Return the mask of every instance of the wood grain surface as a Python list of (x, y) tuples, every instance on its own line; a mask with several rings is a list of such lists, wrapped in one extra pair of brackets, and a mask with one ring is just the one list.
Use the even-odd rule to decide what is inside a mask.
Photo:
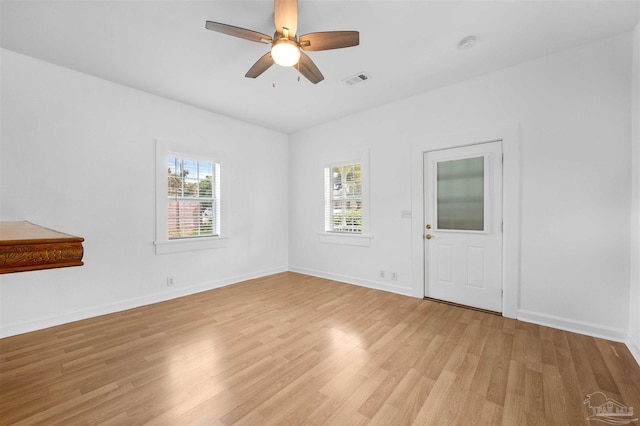
[(597, 391), (640, 412), (640, 369), (624, 344), (584, 336), (457, 307), (293, 273), (281, 273), (182, 298), (0, 340), (0, 424), (229, 425), (233, 424), (380, 425), (480, 424), (485, 425), (560, 425), (597, 424), (586, 419), (592, 413), (584, 403), (587, 394)]
[(66, 267), (83, 265), (82, 259), (84, 254), (82, 243), (85, 239), (33, 224), (27, 221), (0, 221), (0, 274)]

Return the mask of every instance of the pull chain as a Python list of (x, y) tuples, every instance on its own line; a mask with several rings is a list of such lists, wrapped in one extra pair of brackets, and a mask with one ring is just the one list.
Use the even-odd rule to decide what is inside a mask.
[(272, 81), (272, 87), (275, 88), (276, 88), (276, 74), (274, 70), (272, 70), (274, 69), (270, 70), (270, 72), (274, 78)]

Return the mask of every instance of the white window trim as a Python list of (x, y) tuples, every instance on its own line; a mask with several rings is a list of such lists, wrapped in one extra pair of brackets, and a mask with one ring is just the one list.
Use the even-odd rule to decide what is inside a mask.
[[(320, 195), (322, 202), (322, 217), (319, 222), (322, 229), (318, 234), (320, 243), (368, 247), (374, 236), (370, 233), (371, 223), (369, 189), (370, 176), (369, 159), (370, 154), (368, 149), (364, 149), (356, 152), (347, 152), (340, 154), (332, 155), (321, 159), (320, 168), (320, 173), (322, 184)], [(324, 169), (330, 167), (356, 163), (360, 163), (361, 167), (362, 183), (362, 233), (356, 233), (338, 232), (324, 231), (325, 212), (324, 185)]]
[[(203, 150), (204, 143), (197, 143), (190, 141), (183, 141), (179, 142), (167, 140), (157, 139), (155, 146), (156, 178), (156, 232), (154, 244), (156, 254), (165, 254), (227, 247), (229, 236), (223, 231), (228, 228), (226, 203), (223, 198), (220, 202), (220, 227), (218, 236), (169, 239), (167, 231), (168, 216), (167, 211), (167, 156), (171, 154), (188, 158), (209, 159), (220, 165), (220, 180), (224, 182), (223, 169), (224, 158), (219, 152)], [(222, 198), (224, 196), (224, 187), (220, 182)]]

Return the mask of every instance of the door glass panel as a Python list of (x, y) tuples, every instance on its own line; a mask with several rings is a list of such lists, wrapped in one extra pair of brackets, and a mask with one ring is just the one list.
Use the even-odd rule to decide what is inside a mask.
[(469, 230), (480, 231), (484, 230), (484, 156), (464, 159), (437, 162), (437, 228), (448, 230)]

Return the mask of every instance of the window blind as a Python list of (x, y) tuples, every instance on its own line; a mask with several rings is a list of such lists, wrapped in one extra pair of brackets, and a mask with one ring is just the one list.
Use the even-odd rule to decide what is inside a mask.
[(358, 233), (362, 233), (362, 168), (360, 163), (337, 165), (324, 168), (325, 219), (324, 223), (326, 232)]
[(219, 164), (208, 161), (179, 157), (170, 155), (167, 159), (168, 185), (168, 223), (167, 230), (169, 239), (209, 236), (219, 236), (220, 215), (219, 208)]

